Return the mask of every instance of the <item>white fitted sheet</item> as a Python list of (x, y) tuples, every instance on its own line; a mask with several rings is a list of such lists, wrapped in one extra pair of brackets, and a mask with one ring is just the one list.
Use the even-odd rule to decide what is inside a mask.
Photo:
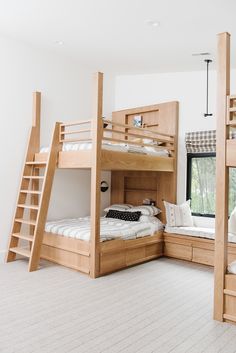
[[(166, 232), (169, 233), (179, 234), (183, 235), (196, 237), (200, 238), (215, 239), (215, 230), (214, 228), (194, 227), (170, 227), (166, 226), (165, 229)], [(229, 242), (236, 243), (236, 235), (229, 233), (228, 236), (228, 240)]]
[[(168, 150), (159, 150), (154, 147), (150, 146), (142, 146), (134, 145), (109, 143), (105, 141), (103, 141), (102, 147), (103, 149), (121, 152), (137, 153), (151, 155), (156, 156), (167, 157), (170, 155), (169, 154)], [(74, 151), (91, 150), (92, 146), (92, 142), (88, 142), (84, 143), (64, 143), (63, 146), (62, 151)], [(49, 149), (49, 147), (43, 147), (40, 149), (40, 153), (48, 153)]]
[[(100, 220), (100, 241), (102, 242), (108, 240), (121, 238), (126, 240), (131, 239), (153, 235), (157, 231), (163, 229), (163, 225), (160, 221), (156, 223), (148, 222), (134, 222), (119, 220), (118, 219), (101, 217)], [(45, 230), (47, 232), (60, 235), (67, 237), (88, 241), (90, 240), (90, 217), (84, 217), (80, 218), (66, 219), (55, 221), (50, 221), (46, 223)]]

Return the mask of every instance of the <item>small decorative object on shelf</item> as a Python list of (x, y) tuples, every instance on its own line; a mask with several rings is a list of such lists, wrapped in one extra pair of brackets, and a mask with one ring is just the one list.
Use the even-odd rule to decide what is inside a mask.
[(133, 125), (136, 127), (142, 127), (143, 123), (143, 119), (142, 115), (135, 115), (133, 119)]
[(143, 200), (143, 205), (150, 205), (155, 206), (156, 202), (154, 200), (146, 198), (146, 199)]

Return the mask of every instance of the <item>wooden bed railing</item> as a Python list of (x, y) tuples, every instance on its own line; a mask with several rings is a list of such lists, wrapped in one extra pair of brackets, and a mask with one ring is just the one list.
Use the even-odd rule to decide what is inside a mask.
[(156, 131), (150, 128), (146, 128), (136, 127), (131, 125), (114, 122), (110, 120), (99, 118), (102, 119), (102, 124), (94, 125), (92, 120), (80, 121), (66, 123), (60, 124), (60, 143), (82, 143), (89, 142), (93, 143), (92, 129), (101, 125), (102, 133), (97, 134), (102, 137), (102, 140), (111, 143), (116, 143), (134, 145), (142, 147), (153, 147), (157, 150), (167, 150), (172, 156), (175, 150), (175, 137), (167, 134)]

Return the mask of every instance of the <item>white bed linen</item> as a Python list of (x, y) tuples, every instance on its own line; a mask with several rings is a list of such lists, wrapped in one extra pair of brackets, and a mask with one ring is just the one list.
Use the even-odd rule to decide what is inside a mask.
[[(153, 235), (157, 231), (164, 228), (161, 222), (156, 223), (148, 222), (134, 222), (119, 220), (118, 219), (101, 217), (100, 222), (100, 241), (102, 242), (108, 240), (120, 238), (125, 239), (133, 239), (150, 235)], [(49, 232), (67, 237), (89, 241), (90, 239), (90, 217), (82, 217), (84, 218), (69, 219), (65, 219), (57, 221), (51, 221), (46, 223), (45, 230), (47, 232)]]
[[(167, 157), (170, 155), (169, 154), (168, 150), (159, 150), (154, 147), (144, 146), (144, 147), (136, 145), (119, 144), (111, 143), (104, 141), (103, 142), (102, 147), (103, 149), (121, 152), (137, 153), (150, 155), (157, 156)], [(86, 143), (64, 143), (63, 146), (62, 151), (74, 151), (91, 150), (92, 146), (92, 145), (91, 141)], [(40, 153), (48, 153), (49, 149), (49, 147), (43, 147), (40, 149)]]
[[(184, 235), (202, 238), (213, 239), (215, 239), (215, 230), (214, 228), (194, 227), (170, 227), (166, 226), (165, 229), (166, 232), (169, 233), (179, 234)], [(236, 243), (236, 235), (229, 233), (228, 236), (228, 241), (231, 242)]]

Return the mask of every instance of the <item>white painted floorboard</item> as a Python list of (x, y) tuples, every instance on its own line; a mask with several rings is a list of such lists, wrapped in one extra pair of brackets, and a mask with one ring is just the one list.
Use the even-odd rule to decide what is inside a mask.
[(94, 280), (82, 274), (44, 261), (42, 270), (31, 273), (27, 273), (27, 262), (19, 261), (0, 266), (0, 353), (153, 353), (236, 353), (236, 326), (212, 321), (213, 287), (213, 270), (208, 267), (180, 261), (163, 258)]

